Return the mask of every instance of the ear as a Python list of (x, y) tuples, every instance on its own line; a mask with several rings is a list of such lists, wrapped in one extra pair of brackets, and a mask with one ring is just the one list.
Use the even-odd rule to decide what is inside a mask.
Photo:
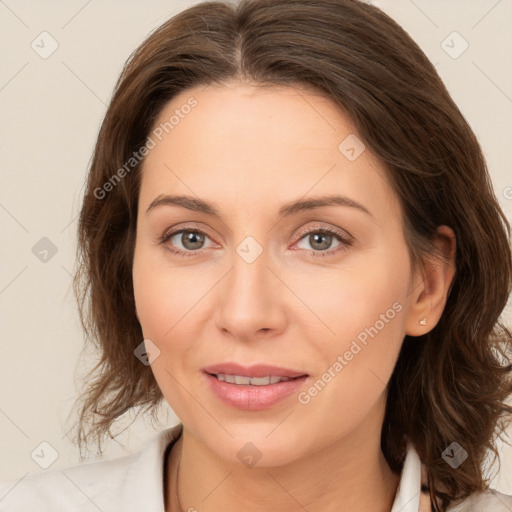
[(406, 325), (406, 335), (417, 336), (423, 335), (433, 329), (440, 319), (445, 307), (448, 295), (456, 270), (455, 262), (456, 246), (456, 238), (452, 229), (446, 226), (439, 226), (434, 243), (444, 257), (427, 257), (424, 268), (418, 271), (414, 279)]

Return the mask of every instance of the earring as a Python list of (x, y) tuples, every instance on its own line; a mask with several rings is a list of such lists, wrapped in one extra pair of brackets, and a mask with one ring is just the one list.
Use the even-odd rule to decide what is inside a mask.
[(427, 323), (427, 318), (425, 317), (421, 319), (420, 318), (419, 323), (420, 325), (425, 326)]

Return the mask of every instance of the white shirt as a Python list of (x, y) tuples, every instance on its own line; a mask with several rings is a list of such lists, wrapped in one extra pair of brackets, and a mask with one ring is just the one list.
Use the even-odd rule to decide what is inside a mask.
[[(182, 423), (165, 430), (148, 440), (138, 452), (110, 460), (88, 462), (60, 470), (49, 470), (44, 472), (30, 473), (17, 480), (0, 483), (0, 512), (7, 512), (164, 512), (164, 458), (166, 448), (180, 437)], [(391, 512), (430, 512), (430, 505), (427, 493), (421, 493), (421, 463), (416, 452), (410, 445), (401, 474), (399, 486)], [(493, 490), (488, 490), (483, 493), (474, 494), (456, 506), (449, 507), (449, 512), (512, 512), (512, 496), (505, 495)]]

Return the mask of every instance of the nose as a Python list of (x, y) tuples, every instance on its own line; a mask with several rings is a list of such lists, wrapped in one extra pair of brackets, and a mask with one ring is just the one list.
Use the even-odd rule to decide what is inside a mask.
[(234, 254), (232, 267), (218, 288), (218, 297), (215, 315), (217, 327), (234, 338), (241, 341), (249, 341), (261, 338), (261, 336), (272, 337), (284, 330), (286, 323), (287, 308), (284, 303), (290, 292), (279, 278), (275, 262), (273, 263), (264, 249), (253, 261), (238, 246), (239, 251)]

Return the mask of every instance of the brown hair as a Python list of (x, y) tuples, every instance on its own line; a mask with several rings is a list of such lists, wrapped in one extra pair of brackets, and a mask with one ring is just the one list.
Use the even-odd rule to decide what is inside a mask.
[[(488, 449), (496, 456), (495, 435), (502, 434), (512, 410), (505, 402), (512, 391), (509, 354), (512, 335), (498, 320), (510, 294), (511, 272), (510, 227), (495, 197), (479, 143), (426, 56), (402, 28), (376, 7), (354, 0), (245, 0), (236, 5), (220, 2), (204, 2), (187, 9), (163, 24), (133, 53), (122, 72), (100, 130), (89, 173), (79, 223), (78, 269), (74, 282), (84, 329), (101, 354), (82, 399), (77, 439), (80, 447), (93, 437), (99, 444), (117, 418), (133, 408), (151, 412), (163, 397), (149, 366), (142, 365), (133, 353), (144, 337), (135, 312), (132, 278), (132, 260), (135, 241), (140, 162), (125, 165), (146, 142), (153, 125), (164, 105), (180, 92), (196, 85), (237, 81), (262, 86), (302, 86), (323, 94), (349, 116), (367, 148), (383, 162), (404, 211), (404, 230), (414, 266), (433, 252), (433, 238), (439, 224), (453, 228), (457, 241), (455, 276), (442, 318), (430, 332), (418, 338), (405, 337), (396, 367), (389, 383), (386, 413), (381, 436), (382, 449), (391, 468), (399, 472), (404, 459), (406, 439), (410, 440), (425, 463), (433, 502), (436, 495), (445, 507), (451, 501), (487, 487), (481, 469)], [(455, 470), (443, 460), (441, 453), (455, 440), (468, 452), (468, 459)], [(113, 171), (123, 168), (123, 173), (114, 180)]]

